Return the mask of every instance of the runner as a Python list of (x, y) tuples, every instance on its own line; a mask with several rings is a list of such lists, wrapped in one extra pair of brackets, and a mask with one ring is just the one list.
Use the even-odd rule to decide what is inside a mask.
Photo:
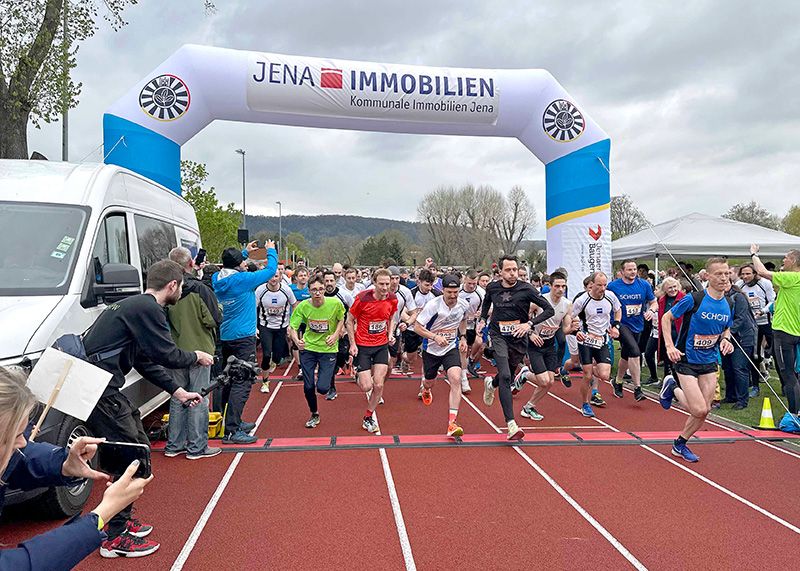
[[(572, 305), (564, 295), (568, 278), (562, 274), (555, 272), (551, 275), (551, 291), (543, 296), (553, 307), (555, 315), (543, 322), (537, 324), (530, 334), (527, 352), (532, 371), (524, 365), (514, 380), (514, 387), (519, 391), (527, 380), (535, 385), (533, 393), (529, 400), (523, 407), (521, 413), (523, 417), (538, 421), (543, 420), (544, 416), (537, 411), (537, 405), (550, 390), (561, 367), (555, 337), (558, 330), (570, 334), (573, 330)], [(539, 313), (538, 307), (535, 312)]]
[[(335, 382), (336, 371), (342, 370), (343, 374), (348, 374), (349, 365), (351, 358), (349, 351), (350, 342), (346, 331), (344, 331), (339, 340), (335, 371), (328, 393), (326, 395), (326, 400), (335, 400), (337, 397)], [(341, 302), (345, 310), (345, 317), (353, 303), (354, 299), (346, 290), (337, 286), (338, 281), (335, 271), (329, 270), (323, 271), (323, 281), (325, 285), (325, 297), (336, 298)]]
[[(298, 259), (298, 266), (293, 276), (292, 283), (290, 287), (298, 303), (310, 298), (310, 294), (308, 289), (309, 271)], [(295, 361), (298, 365), (298, 373), (295, 378), (302, 381), (302, 369), (300, 366), (299, 352), (297, 347), (293, 343), (292, 350), (292, 354)], [(302, 330), (298, 332), (302, 335)]]
[[(420, 347), (422, 343), (422, 339), (415, 331), (415, 324), (416, 317), (422, 310), (427, 302), (441, 295), (441, 291), (433, 287), (435, 276), (431, 270), (423, 268), (419, 273), (417, 284), (414, 288), (410, 290), (415, 307), (410, 312), (412, 320), (408, 328), (403, 335), (403, 340), (405, 352), (405, 360), (410, 370), (413, 370)], [(420, 377), (420, 387), (417, 398), (422, 399), (422, 377)]]
[(608, 284), (607, 289), (615, 294), (622, 307), (621, 320), (619, 327), (620, 359), (618, 366), (616, 382), (612, 383), (614, 396), (621, 399), (624, 395), (623, 386), (623, 378), (626, 370), (630, 372), (631, 380), (634, 386), (634, 397), (637, 402), (645, 398), (641, 386), (641, 351), (639, 338), (645, 328), (645, 320), (650, 321), (659, 307), (652, 288), (648, 282), (637, 276), (637, 263), (633, 260), (624, 260), (621, 265), (622, 277)]
[(344, 277), (345, 282), (342, 288), (348, 292), (353, 298), (366, 288), (358, 281), (358, 270), (352, 267), (345, 270)]
[[(758, 276), (752, 264), (746, 264), (741, 267), (739, 273), (740, 279), (735, 283), (747, 297), (755, 317), (758, 330), (755, 352), (755, 365), (762, 374), (767, 375), (765, 360), (772, 356), (772, 348), (773, 338), (770, 315), (766, 308), (775, 300), (775, 292), (771, 281)], [(752, 373), (749, 397), (754, 398), (760, 395), (760, 375)]]
[(374, 418), (373, 413), (382, 396), (384, 383), (388, 370), (389, 357), (388, 346), (394, 343), (395, 316), (397, 309), (397, 296), (389, 291), (391, 280), (391, 273), (385, 269), (377, 269), (373, 277), (375, 290), (367, 290), (357, 295), (348, 315), (347, 322), (348, 336), (356, 342), (351, 344), (350, 353), (354, 357), (358, 373), (357, 382), (361, 390), (369, 393), (367, 410), (361, 426), (370, 433), (379, 432), (379, 427)]
[(467, 316), (470, 310), (468, 301), (459, 298), (460, 281), (457, 275), (449, 274), (442, 277), (443, 295), (427, 303), (422, 311), (417, 315), (415, 330), (423, 339), (423, 380), (422, 402), (429, 407), (433, 398), (431, 389), (440, 367), (444, 370), (450, 387), (447, 436), (455, 437), (463, 435), (463, 430), (456, 421), (461, 399), (461, 355), (465, 355), (468, 347), (466, 337), (467, 331)]
[[(709, 281), (706, 292), (695, 292), (680, 299), (662, 318), (662, 332), (668, 358), (673, 362), (678, 381), (670, 374), (665, 377), (660, 396), (661, 406), (668, 410), (675, 396), (690, 414), (679, 437), (673, 442), (672, 455), (681, 457), (688, 462), (696, 462), (700, 459), (687, 447), (687, 441), (703, 424), (709, 412), (717, 383), (718, 362), (721, 354), (730, 354), (734, 349), (731, 339), (732, 311), (729, 302), (724, 293), (729, 283), (727, 262), (721, 258), (710, 258), (706, 264)], [(677, 345), (672, 337), (672, 320), (683, 317)]]
[[(389, 364), (389, 371), (393, 371), (399, 358), (401, 367), (401, 373), (405, 373), (408, 369), (407, 364), (402, 358), (403, 352), (403, 336), (408, 327), (414, 323), (414, 317), (416, 306), (413, 295), (410, 289), (401, 283), (401, 272), (397, 266), (390, 266), (387, 268), (391, 275), (390, 292), (394, 294), (397, 298), (398, 304), (395, 316), (395, 322), (397, 326), (395, 333), (395, 343), (389, 346), (390, 363)], [(379, 403), (383, 405), (383, 397)]]
[[(300, 365), (303, 371), (304, 394), (308, 404), (311, 416), (305, 424), (305, 428), (315, 428), (320, 422), (316, 392), (327, 395), (334, 377), (338, 343), (343, 331), (345, 310), (341, 302), (336, 297), (325, 297), (325, 284), (318, 278), (314, 278), (308, 287), (312, 297), (298, 304), (291, 317), (289, 333), (293, 341), (300, 351)], [(301, 325), (305, 325), (305, 332), (300, 334)]]
[(608, 382), (611, 370), (611, 358), (609, 348), (609, 336), (614, 339), (619, 337), (619, 320), (621, 316), (621, 304), (613, 292), (606, 291), (607, 277), (603, 272), (595, 272), (590, 277), (587, 290), (573, 301), (572, 316), (580, 318), (581, 328), (576, 335), (580, 360), (583, 371), (583, 382), (580, 387), (583, 401), (581, 412), (585, 417), (594, 417), (595, 414), (590, 403), (590, 397), (593, 374), (601, 382)]
[(466, 342), (469, 349), (469, 353), (461, 353), (461, 390), (463, 394), (470, 394), (471, 388), (467, 376), (467, 372), (474, 378), (480, 378), (474, 362), (472, 354), (480, 354), (483, 345), (482, 336), (478, 339), (477, 322), (485, 294), (485, 290), (478, 285), (478, 273), (474, 270), (468, 270), (464, 277), (464, 280), (458, 295), (459, 299), (466, 301), (468, 305), (467, 319)]
[[(514, 417), (511, 383), (517, 367), (523, 360), (526, 353), (527, 335), (534, 326), (552, 317), (555, 313), (549, 302), (541, 296), (534, 287), (517, 279), (518, 272), (517, 257), (512, 255), (503, 255), (497, 263), (501, 273), (500, 281), (490, 283), (486, 291), (478, 327), (481, 328), (492, 310), (489, 332), (497, 366), (497, 377), (487, 377), (484, 381), (484, 403), (490, 406), (494, 403), (494, 390), (499, 387), (500, 399), (505, 419), (507, 423), (509, 440), (518, 440), (524, 437), (524, 431), (517, 426)], [(531, 302), (544, 310), (530, 321), (529, 316)]]
[(261, 393), (268, 393), (270, 389), (269, 375), (273, 373), (276, 367), (288, 357), (289, 351), (287, 332), (291, 311), (298, 303), (290, 287), (284, 284), (281, 275), (277, 274), (266, 283), (260, 286), (255, 291), (255, 295), (258, 302), (258, 327), (262, 353), (261, 367), (265, 376), (262, 380)]

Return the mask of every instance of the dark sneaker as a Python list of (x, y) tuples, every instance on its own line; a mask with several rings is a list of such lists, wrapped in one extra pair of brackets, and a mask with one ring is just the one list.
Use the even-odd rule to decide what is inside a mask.
[(623, 375), (623, 380), (630, 380), (632, 379), (631, 375), (627, 372)]
[(253, 430), (256, 426), (257, 425), (253, 422), (247, 422), (243, 421), (240, 423), (239, 430), (248, 433)]
[(331, 401), (336, 399), (338, 395), (336, 390), (335, 388), (331, 388), (327, 393), (325, 398), (327, 399), (325, 400)]
[(622, 383), (612, 382), (613, 391), (614, 397), (622, 399), (624, 395), (623, 389), (623, 385)]
[(699, 457), (692, 452), (691, 451), (686, 444), (679, 444), (675, 443), (671, 451), (672, 455), (679, 457), (681, 457), (686, 461), (691, 463), (698, 462)]
[(660, 392), (659, 399), (661, 406), (666, 410), (670, 410), (674, 396), (674, 391), (677, 385), (675, 380), (672, 375), (666, 375), (664, 379), (663, 385)]
[(637, 401), (641, 401), (645, 399), (646, 398), (641, 387), (635, 387), (634, 390), (634, 399)]
[(149, 535), (153, 530), (153, 526), (151, 525), (145, 524), (135, 518), (132, 517), (127, 521), (125, 531), (131, 535), (139, 538), (143, 538)]
[(565, 388), (569, 388), (572, 386), (572, 382), (568, 374), (566, 373), (561, 373), (560, 377), (561, 381), (561, 382)]
[(222, 441), (223, 444), (231, 445), (232, 444), (251, 444), (256, 442), (257, 438), (248, 434), (243, 431), (239, 430), (232, 434), (226, 434)]
[(158, 550), (160, 546), (158, 543), (123, 532), (121, 535), (110, 540), (102, 541), (100, 549), (100, 553), (103, 558), (110, 558), (125, 557), (130, 558), (143, 557), (151, 554)]
[(737, 402), (737, 403), (733, 405), (732, 409), (735, 410), (743, 410), (747, 408), (749, 406), (748, 405), (743, 403)]
[(467, 366), (467, 371), (470, 376), (474, 379), (479, 378), (478, 368), (480, 364), (470, 360)]
[(318, 414), (312, 414), (308, 421), (305, 423), (305, 427), (308, 428), (312, 429), (319, 425), (320, 421), (320, 415)]
[(195, 454), (187, 454), (187, 459), (194, 460), (211, 457), (215, 456), (221, 453), (222, 449), (219, 447), (206, 447), (205, 451)]
[(647, 381), (642, 384), (646, 385), (656, 385), (660, 382), (658, 378), (650, 377)]
[(187, 449), (181, 449), (183, 450), (172, 451), (166, 450), (164, 454), (166, 457), (171, 458), (187, 453)]
[(599, 392), (596, 392), (591, 395), (590, 399), (590, 403), (596, 406), (603, 407), (607, 404), (606, 403)]

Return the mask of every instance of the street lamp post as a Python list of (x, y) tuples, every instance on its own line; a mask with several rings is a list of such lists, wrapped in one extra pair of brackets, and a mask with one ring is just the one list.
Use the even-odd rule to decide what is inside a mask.
[(240, 154), (242, 157), (242, 194), (243, 198), (242, 207), (242, 228), (246, 230), (246, 194), (245, 171), (245, 158), (246, 152), (242, 149), (236, 149), (236, 153)]
[(279, 233), (278, 252), (280, 255), (280, 249), (283, 245), (282, 240), (282, 205), (280, 201), (276, 201), (277, 206), (278, 204), (279, 210)]

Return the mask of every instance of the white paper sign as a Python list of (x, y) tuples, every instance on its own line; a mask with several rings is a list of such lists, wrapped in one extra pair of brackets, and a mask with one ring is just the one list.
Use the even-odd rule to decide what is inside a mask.
[(72, 362), (72, 366), (52, 407), (66, 414), (84, 421), (88, 418), (112, 377), (112, 374), (89, 363), (51, 347), (45, 351), (29, 376), (27, 385), (39, 401), (46, 404), (59, 380), (67, 362)]

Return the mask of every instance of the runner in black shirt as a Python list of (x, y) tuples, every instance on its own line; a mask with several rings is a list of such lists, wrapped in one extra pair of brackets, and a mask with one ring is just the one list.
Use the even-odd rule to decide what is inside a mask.
[[(497, 366), (497, 374), (496, 378), (486, 377), (485, 382), (484, 402), (490, 406), (494, 401), (494, 389), (500, 387), (500, 399), (508, 429), (508, 440), (518, 440), (524, 437), (524, 432), (518, 428), (514, 418), (511, 384), (516, 368), (524, 359), (527, 349), (528, 335), (534, 325), (546, 320), (555, 314), (553, 306), (530, 284), (518, 280), (518, 266), (516, 256), (503, 255), (498, 262), (501, 277), (500, 281), (490, 283), (487, 287), (481, 313), (481, 321), (478, 325), (479, 331), (488, 317), (491, 309), (492, 316), (489, 326), (489, 334), (495, 354)], [(531, 303), (541, 308), (542, 312), (530, 321), (530, 309)]]

